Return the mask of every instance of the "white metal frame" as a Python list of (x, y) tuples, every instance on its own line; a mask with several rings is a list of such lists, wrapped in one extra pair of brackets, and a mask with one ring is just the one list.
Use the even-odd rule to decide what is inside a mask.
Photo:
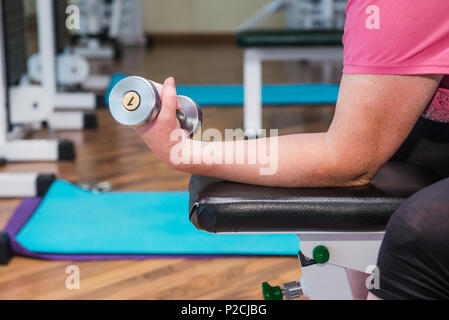
[[(57, 64), (57, 73), (56, 80), (58, 86), (65, 87), (81, 86), (83, 90), (92, 91), (105, 91), (110, 83), (110, 76), (106, 75), (90, 75), (91, 68), (85, 57), (71, 52), (71, 48), (67, 47), (63, 53), (58, 54), (56, 58)], [(37, 53), (28, 59), (28, 76), (30, 80), (40, 83), (42, 80), (42, 64), (40, 54)], [(81, 106), (87, 105), (92, 106), (93, 104), (89, 94), (89, 102), (85, 102), (81, 103)]]
[(13, 198), (32, 197), (36, 197), (38, 194), (37, 186), (37, 182), (39, 175), (38, 173), (30, 172), (28, 173), (0, 173), (0, 198)]
[[(12, 131), (8, 133), (7, 97), (9, 92), (6, 80), (4, 48), (4, 44), (2, 5), (0, 0), (0, 157), (8, 161), (53, 161), (58, 160), (58, 148), (59, 142), (55, 140), (25, 140), (21, 138), (27, 130), (26, 126), (21, 127), (17, 127)], [(37, 195), (37, 181), (39, 174), (34, 172), (22, 173), (8, 173), (2, 172), (0, 175), (0, 197), (32, 197)]]
[[(367, 291), (364, 280), (362, 283), (350, 283), (350, 272), (354, 272), (365, 273), (368, 267), (376, 265), (377, 257), (383, 236), (385, 232), (368, 232), (350, 233), (346, 232), (338, 233), (319, 233), (308, 232), (297, 234), (300, 241), (300, 250), (307, 257), (312, 257), (312, 253), (314, 248), (319, 245), (323, 245), (329, 250), (330, 256), (329, 261), (323, 265), (317, 264), (306, 266), (301, 266), (302, 272), (302, 276), (300, 282), (303, 287), (305, 296), (314, 300), (343, 300), (356, 298), (353, 292)], [(370, 275), (367, 273), (365, 279)]]
[[(323, 61), (329, 62), (334, 61), (341, 61), (343, 58), (343, 49), (339, 47), (306, 47), (304, 48), (250, 48), (244, 50), (244, 102), (243, 119), (245, 132), (248, 132), (248, 136), (253, 137), (257, 137), (257, 130), (262, 129), (262, 65), (263, 61), (292, 61), (296, 60)], [(325, 68), (324, 73), (329, 77), (331, 73), (329, 69), (333, 66), (330, 64), (324, 64)]]
[[(384, 231), (372, 232), (348, 232), (295, 231), (297, 232), (288, 232), (288, 234), (297, 234), (299, 241), (299, 248), (303, 255), (309, 258), (313, 258), (313, 249), (321, 244), (329, 250), (329, 259), (327, 263), (323, 264), (316, 264), (304, 266), (300, 263), (302, 275), (299, 281), (304, 296), (313, 300), (345, 300), (360, 299), (359, 292), (365, 292), (365, 299), (368, 291), (365, 285), (365, 280), (371, 275), (365, 272), (371, 266), (375, 266), (377, 261), (378, 252), (384, 235)], [(240, 234), (287, 234), (282, 232), (243, 232)], [(353, 273), (360, 274), (363, 281), (359, 282), (350, 279)]]
[(79, 32), (81, 38), (80, 45), (74, 48), (74, 52), (89, 59), (110, 59), (114, 57), (114, 48), (110, 45), (102, 45), (100, 39), (92, 37), (92, 36), (100, 33), (106, 20), (105, 14), (108, 9), (110, 12), (110, 19), (106, 23), (109, 27), (109, 31), (108, 35), (110, 39), (117, 39), (120, 26), (120, 17), (122, 5), (122, 0), (113, 0), (109, 9), (107, 7), (103, 0), (89, 0), (87, 1), (79, 1), (78, 3), (81, 7), (82, 28)]
[[(81, 15), (81, 28), (78, 32), (81, 38), (80, 45), (75, 48), (75, 52), (88, 58), (97, 59), (109, 59), (114, 57), (115, 51), (111, 45), (102, 45), (99, 39), (94, 36), (99, 34), (104, 26), (109, 28), (108, 37), (119, 42), (124, 45), (144, 45), (145, 39), (143, 30), (141, 0), (113, 0), (110, 4), (106, 4), (104, 0), (79, 0), (75, 3), (79, 4)], [(107, 18), (105, 13), (109, 13)]]
[(105, 7), (102, 0), (89, 0), (87, 1), (79, 1), (75, 3), (80, 7), (81, 21), (82, 21), (81, 28), (78, 32), (81, 38), (80, 45), (74, 48), (74, 52), (87, 58), (100, 59), (109, 59), (114, 57), (114, 50), (110, 45), (106, 46), (102, 45), (99, 39), (90, 37), (92, 35), (99, 34), (103, 26), (101, 24), (100, 13), (105, 11)]
[[(0, 158), (3, 158), (9, 161), (51, 161), (58, 160), (58, 141), (54, 140), (19, 140), (13, 139), (8, 133), (8, 126), (7, 103), (8, 89), (6, 81), (5, 67), (4, 46), (3, 21), (0, 13), (0, 79)], [(27, 129), (24, 126), (21, 131)], [(16, 135), (18, 130), (21, 130), (16, 128)]]
[[(58, 92), (57, 88), (56, 69), (55, 32), (55, 26), (53, 16), (53, 5), (52, 0), (40, 0), (36, 2), (38, 33), (38, 37), (39, 51), (41, 59), (42, 71), (42, 85), (46, 90), (52, 93), (54, 109), (71, 109), (94, 110), (96, 106), (96, 96), (94, 93), (84, 92)], [(84, 129), (81, 127), (77, 129)]]
[[(343, 48), (336, 46), (335, 47), (277, 48), (256, 47), (250, 48), (244, 50), (244, 100), (243, 125), (248, 137), (257, 137), (258, 130), (262, 128), (262, 65), (263, 61), (292, 61), (296, 60), (319, 61), (323, 61), (323, 77), (325, 82), (331, 82), (332, 70), (332, 61), (343, 61)], [(276, 12), (290, 8), (293, 3), (302, 4), (298, 0), (273, 0), (262, 7), (258, 10), (238, 27), (238, 31), (248, 30), (257, 26), (264, 20)], [(336, 9), (341, 10), (340, 5), (336, 5), (334, 0), (322, 0), (319, 15), (324, 27), (331, 27), (333, 23), (333, 19)], [(305, 15), (297, 18), (302, 19), (308, 18)], [(314, 26), (310, 23), (309, 29)]]

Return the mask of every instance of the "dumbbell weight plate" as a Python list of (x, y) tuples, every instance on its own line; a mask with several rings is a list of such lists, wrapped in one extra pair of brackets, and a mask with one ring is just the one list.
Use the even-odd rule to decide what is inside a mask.
[(186, 130), (190, 135), (195, 135), (201, 127), (202, 121), (202, 114), (201, 109), (197, 103), (189, 97), (180, 95), (178, 98), (179, 103), (182, 109), (177, 111), (177, 117), (180, 122), (182, 128)]
[[(124, 79), (120, 81), (115, 85), (110, 94), (109, 103), (110, 112), (116, 121), (124, 125), (131, 126), (137, 126), (153, 120), (156, 118), (160, 111), (161, 107), (160, 97), (156, 88), (150, 81), (140, 77), (132, 76)], [(197, 103), (190, 98), (185, 96), (178, 96), (179, 103), (182, 109), (177, 111), (177, 116), (182, 128), (186, 130), (190, 135), (194, 135), (201, 127), (202, 117), (202, 113), (200, 108)]]
[(114, 119), (120, 124), (128, 126), (137, 126), (143, 124), (148, 121), (154, 120), (160, 111), (161, 105), (158, 92), (155, 86), (144, 78), (132, 76), (119, 81), (112, 90), (109, 97), (109, 109)]

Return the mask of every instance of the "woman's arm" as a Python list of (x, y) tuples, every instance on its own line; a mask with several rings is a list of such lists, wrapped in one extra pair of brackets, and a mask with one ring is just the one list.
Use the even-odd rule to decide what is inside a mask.
[[(277, 154), (269, 165), (259, 160), (252, 162), (253, 157), (258, 151), (254, 141), (202, 142), (188, 139), (183, 145), (182, 151), (190, 151), (189, 164), (173, 161), (173, 147), (177, 146), (177, 141), (170, 141), (170, 134), (176, 128), (180, 128), (175, 116), (177, 107), (176, 92), (173, 78), (168, 79), (161, 88), (162, 110), (155, 122), (138, 128), (138, 132), (151, 149), (164, 161), (175, 169), (194, 174), (210, 176), (244, 183), (270, 186), (299, 187), (346, 186), (367, 184), (380, 168), (395, 152), (409, 134), (420, 115), (431, 100), (442, 78), (442, 75), (424, 75), (408, 76), (386, 75), (343, 75), (335, 115), (328, 132), (312, 134), (296, 134), (277, 137), (277, 145), (274, 138), (257, 139), (258, 147), (267, 148), (267, 154)], [(243, 145), (245, 151), (242, 163), (224, 164), (208, 163), (203, 160), (195, 164), (193, 160), (199, 160), (204, 152), (227, 154), (234, 152)]]

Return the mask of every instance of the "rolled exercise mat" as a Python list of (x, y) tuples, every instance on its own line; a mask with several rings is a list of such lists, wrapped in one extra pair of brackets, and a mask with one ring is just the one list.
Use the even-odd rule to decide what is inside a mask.
[(67, 182), (57, 180), (52, 185), (43, 199), (27, 199), (19, 206), (4, 231), (9, 234), (14, 254), (44, 259), (63, 260), (147, 259), (157, 257), (247, 255), (296, 255), (298, 250), (298, 237), (292, 234), (210, 234), (196, 229), (189, 221), (188, 210), (188, 192), (123, 192), (95, 193), (83, 190)]

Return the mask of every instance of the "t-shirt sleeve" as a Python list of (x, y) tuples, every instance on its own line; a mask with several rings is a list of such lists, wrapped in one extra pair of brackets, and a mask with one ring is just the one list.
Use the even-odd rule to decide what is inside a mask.
[(449, 1), (433, 0), (373, 0), (368, 2), (359, 0), (348, 0), (346, 11), (346, 18), (345, 31), (343, 39), (344, 49), (344, 73), (369, 74), (449, 74)]

